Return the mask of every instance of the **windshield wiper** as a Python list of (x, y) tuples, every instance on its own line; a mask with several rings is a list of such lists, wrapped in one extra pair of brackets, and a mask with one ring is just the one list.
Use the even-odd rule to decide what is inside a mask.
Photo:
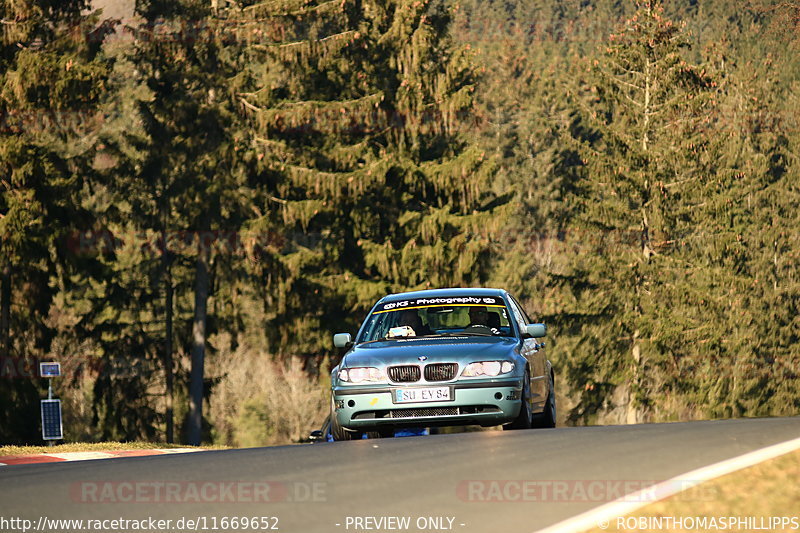
[(457, 332), (459, 333), (452, 332), (440, 333), (434, 335), (451, 337), (468, 336), (490, 336), (488, 337), (495, 336), (491, 333), (469, 332)]
[(377, 342), (392, 340), (415, 339), (424, 338), (447, 337), (477, 336), (492, 337), (496, 336), (490, 333), (472, 332), (446, 332), (442, 333), (436, 333), (404, 337), (383, 337), (359, 343), (359, 345)]
[(389, 340), (392, 340), (393, 338), (386, 337), (382, 337), (382, 338), (375, 339), (367, 341), (360, 343), (358, 344), (364, 344), (377, 342)]

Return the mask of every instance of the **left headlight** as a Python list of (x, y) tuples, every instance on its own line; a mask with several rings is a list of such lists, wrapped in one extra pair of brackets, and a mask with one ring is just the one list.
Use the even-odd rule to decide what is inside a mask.
[(384, 381), (386, 379), (383, 373), (380, 369), (372, 367), (356, 367), (339, 370), (338, 377), (341, 381), (351, 383), (374, 382)]
[(513, 362), (505, 361), (483, 361), (468, 364), (462, 373), (463, 377), (488, 376), (492, 377), (509, 373), (514, 370), (515, 366)]

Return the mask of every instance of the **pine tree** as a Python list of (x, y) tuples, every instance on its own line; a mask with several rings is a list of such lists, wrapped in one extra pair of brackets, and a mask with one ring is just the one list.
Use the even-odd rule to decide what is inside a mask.
[[(47, 325), (47, 317), (52, 311), (53, 297), (74, 267), (66, 241), (72, 230), (85, 228), (89, 217), (80, 204), (80, 195), (96, 151), (97, 105), (104, 93), (109, 64), (94, 44), (93, 37), (102, 38), (108, 26), (100, 24), (97, 16), (83, 14), (89, 7), (87, 2), (76, 0), (57, 2), (26, 0), (0, 3), (3, 34), (0, 51), (0, 115), (3, 121), (0, 136), (0, 340), (0, 356), (25, 359), (31, 365), (48, 353), (53, 332)], [(12, 382), (10, 397), (2, 397), (2, 429), (10, 432), (29, 426), (35, 415), (23, 422), (14, 419), (14, 412), (30, 413), (19, 409), (35, 408), (38, 393), (32, 384), (21, 381)], [(20, 430), (24, 440), (32, 440), (30, 431)], [(8, 439), (21, 438), (10, 433)]]
[(706, 317), (714, 316), (713, 327), (706, 323), (707, 352), (692, 358), (693, 366), (701, 370), (687, 380), (688, 391), (698, 399), (705, 416), (754, 416), (792, 412), (797, 409), (797, 399), (788, 391), (796, 375), (798, 355), (793, 340), (797, 302), (796, 258), (790, 251), (797, 240), (795, 209), (788, 207), (797, 203), (797, 194), (791, 156), (792, 135), (787, 133), (785, 119), (792, 120), (792, 96), (777, 88), (776, 81), (793, 69), (793, 57), (767, 56), (766, 61), (740, 64), (726, 59), (721, 90), (723, 121), (716, 133), (724, 140), (715, 162), (717, 194), (709, 194), (707, 205), (697, 210), (699, 224), (703, 226), (702, 238), (692, 246), (694, 254), (708, 259), (708, 279), (697, 285), (713, 312), (705, 311)]
[(707, 171), (714, 148), (713, 138), (703, 124), (714, 107), (713, 82), (704, 70), (687, 62), (682, 51), (689, 44), (680, 26), (663, 17), (663, 8), (656, 2), (641, 2), (636, 13), (610, 38), (608, 44), (588, 70), (588, 80), (579, 99), (582, 110), (569, 138), (579, 139), (574, 148), (583, 160), (582, 177), (576, 197), (581, 206), (574, 232), (581, 252), (575, 259), (572, 272), (563, 280), (574, 294), (580, 322), (581, 339), (568, 365), (571, 380), (586, 383), (582, 404), (576, 412), (586, 414), (609, 399), (608, 394), (621, 385), (622, 402), (627, 404), (627, 421), (641, 420), (655, 396), (672, 384), (664, 369), (675, 363), (669, 356), (691, 319), (679, 313), (696, 299), (678, 294), (686, 284), (687, 266), (680, 245), (698, 234), (692, 212), (708, 189)]
[(514, 198), (510, 202), (515, 214), (504, 221), (504, 230), (493, 246), (490, 285), (504, 287), (516, 294), (538, 316), (550, 312), (541, 291), (546, 290), (546, 272), (558, 266), (554, 264), (555, 243), (571, 210), (567, 192), (572, 186), (573, 176), (563, 170), (574, 153), (559, 140), (559, 126), (570, 111), (562, 89), (572, 70), (571, 54), (587, 43), (588, 36), (578, 32), (587, 31), (591, 21), (602, 24), (594, 9), (576, 22), (582, 13), (566, 3), (522, 2), (512, 5), (495, 2), (467, 2), (459, 4), (453, 28), (454, 38), (476, 50), (482, 74), (477, 87), (477, 115), (483, 119), (475, 137), (470, 140), (500, 163), (493, 181), (496, 191)]
[(494, 170), (485, 153), (467, 145), (459, 130), (468, 126), (475, 78), (468, 49), (454, 47), (446, 35), (451, 13), (444, 5), (423, 1), (316, 2), (271, 0), (255, 4), (229, 16), (242, 22), (240, 31), (259, 38), (248, 46), (236, 89), (244, 115), (253, 129), (254, 150), (260, 162), (257, 186), (260, 196), (259, 219), (250, 226), (258, 232), (280, 232), (285, 244), (262, 255), (255, 267), (268, 282), (266, 301), (274, 313), (272, 343), (285, 352), (316, 353), (327, 346), (331, 329), (352, 328), (370, 303), (390, 290), (482, 283), (485, 279), (490, 235), (499, 225), (489, 178)]
[[(208, 335), (214, 324), (209, 318), (209, 302), (217, 286), (224, 286), (226, 279), (217, 280), (215, 272), (220, 254), (229, 254), (236, 245), (242, 213), (248, 210), (242, 169), (238, 167), (236, 140), (232, 132), (231, 100), (227, 98), (226, 79), (229, 74), (222, 35), (213, 31), (213, 13), (205, 1), (160, 2), (155, 0), (136, 4), (143, 23), (129, 30), (134, 37), (133, 46), (126, 51), (119, 74), (130, 78), (115, 104), (125, 112), (106, 131), (106, 153), (115, 163), (106, 173), (104, 187), (116, 201), (105, 214), (107, 222), (127, 236), (145, 236), (137, 240), (144, 250), (120, 249), (110, 262), (110, 276), (137, 298), (118, 298), (110, 306), (132, 313), (131, 322), (123, 325), (117, 338), (129, 341), (142, 335), (145, 346), (124, 352), (131, 361), (139, 359), (154, 371), (148, 375), (140, 374), (139, 387), (162, 389), (165, 398), (164, 413), (154, 420), (166, 420), (165, 437), (171, 442), (180, 422), (173, 419), (184, 411), (174, 400), (184, 394), (175, 356), (185, 350), (191, 353), (191, 372), (189, 378), (189, 413), (185, 424), (188, 443), (199, 444), (203, 439), (203, 403), (210, 392), (204, 369)], [(120, 394), (119, 385), (133, 392), (134, 386), (108, 383), (104, 394)]]

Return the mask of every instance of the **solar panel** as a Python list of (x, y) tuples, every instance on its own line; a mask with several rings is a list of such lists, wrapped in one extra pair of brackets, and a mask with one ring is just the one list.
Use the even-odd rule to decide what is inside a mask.
[(57, 399), (41, 400), (42, 435), (44, 440), (58, 440), (63, 439), (63, 432), (61, 412), (61, 401)]
[(61, 375), (60, 368), (60, 363), (54, 362), (40, 362), (40, 376), (44, 378), (45, 377), (57, 377)]

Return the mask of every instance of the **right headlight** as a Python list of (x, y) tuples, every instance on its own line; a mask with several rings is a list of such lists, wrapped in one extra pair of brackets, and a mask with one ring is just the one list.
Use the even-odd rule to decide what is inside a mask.
[(372, 367), (355, 367), (340, 370), (338, 376), (340, 380), (349, 383), (376, 382), (385, 381), (386, 377), (380, 369)]
[(481, 362), (475, 362), (468, 364), (462, 373), (462, 376), (467, 377), (485, 376), (494, 377), (503, 374), (511, 373), (515, 367), (514, 363), (509, 361), (483, 361)]

